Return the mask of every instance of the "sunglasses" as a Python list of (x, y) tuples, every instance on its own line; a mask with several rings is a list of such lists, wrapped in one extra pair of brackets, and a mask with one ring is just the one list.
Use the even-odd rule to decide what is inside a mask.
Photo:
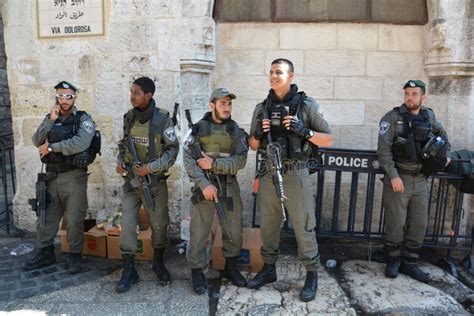
[(75, 98), (75, 95), (73, 94), (56, 94), (56, 98), (58, 99), (62, 99), (71, 100)]

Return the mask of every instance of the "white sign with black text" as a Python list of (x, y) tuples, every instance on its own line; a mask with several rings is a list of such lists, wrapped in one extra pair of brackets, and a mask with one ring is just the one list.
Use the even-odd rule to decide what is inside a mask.
[(99, 36), (104, 35), (104, 0), (37, 0), (37, 15), (38, 37), (43, 38), (75, 37), (80, 36)]

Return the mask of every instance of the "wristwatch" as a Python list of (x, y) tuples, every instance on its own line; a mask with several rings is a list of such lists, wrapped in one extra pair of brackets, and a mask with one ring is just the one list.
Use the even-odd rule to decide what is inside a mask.
[(47, 147), (47, 151), (50, 153), (54, 151), (53, 150), (51, 147)]
[(307, 141), (308, 140), (314, 136), (315, 132), (312, 130), (310, 129), (309, 128), (306, 136)]

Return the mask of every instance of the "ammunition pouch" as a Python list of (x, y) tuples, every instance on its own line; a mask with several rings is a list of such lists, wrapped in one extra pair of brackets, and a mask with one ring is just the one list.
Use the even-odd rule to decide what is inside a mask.
[(419, 156), (417, 155), (417, 151), (415, 141), (413, 135), (409, 134), (408, 138), (398, 137), (395, 140), (393, 146), (393, 157), (395, 162), (415, 162), (419, 160)]

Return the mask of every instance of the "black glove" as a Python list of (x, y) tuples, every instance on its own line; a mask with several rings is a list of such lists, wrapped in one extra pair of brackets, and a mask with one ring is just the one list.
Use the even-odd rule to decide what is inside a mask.
[(303, 121), (298, 119), (297, 117), (293, 116), (290, 122), (290, 131), (291, 131), (299, 136), (303, 137), (306, 139), (307, 139), (311, 137), (311, 130), (308, 128), (304, 126)]
[(254, 132), (252, 136), (259, 141), (263, 139), (265, 132), (263, 130), (262, 120), (257, 120), (257, 125)]

